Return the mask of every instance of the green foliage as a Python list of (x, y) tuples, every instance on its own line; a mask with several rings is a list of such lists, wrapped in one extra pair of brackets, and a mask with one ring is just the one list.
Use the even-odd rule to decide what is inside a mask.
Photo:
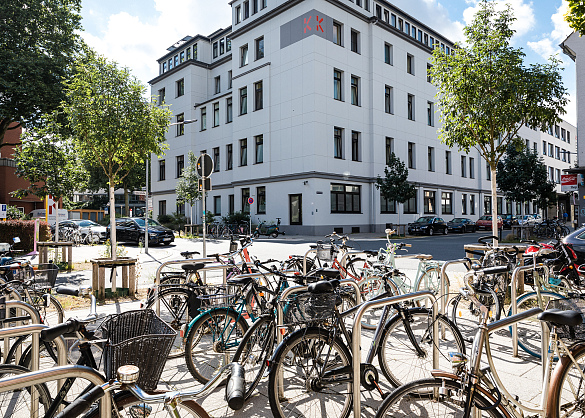
[(164, 224), (169, 224), (171, 223), (173, 219), (171, 215), (167, 214), (160, 214), (162, 215), (158, 215), (157, 219), (159, 223)]
[(226, 224), (232, 224), (249, 223), (250, 221), (250, 215), (246, 213), (239, 211), (232, 213), (222, 217), (222, 221)]
[(171, 229), (180, 231), (184, 229), (185, 224), (187, 223), (187, 219), (185, 215), (175, 212), (170, 215), (166, 214), (167, 215), (159, 215), (157, 218), (158, 221), (165, 226)]
[(16, 176), (27, 179), (30, 183), (29, 188), (16, 190), (13, 195), (20, 198), (32, 194), (42, 199), (49, 193), (58, 199), (62, 197), (72, 200), (74, 191), (84, 187), (87, 180), (87, 175), (72, 143), (69, 131), (59, 123), (60, 114), (55, 112), (49, 115), (43, 115), (38, 126), (26, 131), (22, 136), (22, 146), (15, 149), (14, 158), (16, 165)]
[(579, 32), (580, 36), (585, 33), (585, 2), (582, 0), (568, 0), (569, 9), (565, 17), (571, 28), (578, 32)]
[(177, 182), (176, 190), (177, 198), (177, 202), (182, 203), (188, 203), (192, 206), (194, 202), (201, 199), (201, 193), (198, 188), (198, 180), (199, 178), (197, 174), (196, 167), (197, 158), (193, 152), (189, 150), (188, 157), (188, 165), (184, 168), (181, 176)]
[(7, 208), (7, 219), (12, 220), (24, 219), (25, 214), (19, 210), (16, 206), (10, 206), (10, 204)]
[(375, 187), (380, 190), (380, 193), (382, 197), (391, 201), (395, 201), (399, 203), (403, 203), (416, 195), (416, 189), (413, 184), (408, 183), (408, 170), (403, 162), (393, 153), (391, 153), (387, 166), (384, 168), (385, 178), (377, 177)]
[(0, 5), (0, 64), (0, 147), (2, 147), (5, 133), (12, 122), (16, 122), (28, 128), (36, 125), (42, 114), (50, 113), (58, 108), (64, 97), (62, 82), (69, 74), (73, 57), (79, 49), (81, 42), (79, 32), (81, 28), (81, 0), (32, 0), (24, 2), (20, 0), (1, 0)]
[[(13, 237), (20, 237), (21, 242), (14, 247), (15, 250), (22, 250), (26, 253), (31, 252), (34, 247), (34, 225), (35, 221), (13, 220), (9, 220), (4, 222), (0, 222), (0, 242), (12, 243)], [(40, 241), (46, 241), (50, 240), (51, 236), (50, 228), (47, 222), (41, 221), (39, 227), (40, 235)]]

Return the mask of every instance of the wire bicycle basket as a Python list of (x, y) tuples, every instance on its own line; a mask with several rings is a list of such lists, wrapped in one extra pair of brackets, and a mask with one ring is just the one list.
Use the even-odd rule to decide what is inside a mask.
[(332, 262), (336, 257), (338, 252), (334, 246), (332, 245), (322, 244), (318, 243), (316, 248), (317, 256), (318, 259), (323, 262)]
[(301, 292), (292, 294), (285, 300), (278, 302), (282, 305), (284, 316), (284, 325), (292, 325), (312, 323), (320, 323), (329, 321), (333, 318), (336, 305), (341, 304), (341, 298), (337, 292), (326, 293), (322, 294), (315, 294), (308, 292)]

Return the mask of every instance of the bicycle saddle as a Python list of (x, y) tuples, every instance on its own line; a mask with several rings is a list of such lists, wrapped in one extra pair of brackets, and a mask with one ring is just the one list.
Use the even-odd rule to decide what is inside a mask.
[(340, 282), (339, 280), (322, 280), (315, 283), (310, 284), (308, 287), (308, 292), (315, 294), (331, 293), (339, 286)]
[(554, 325), (559, 326), (565, 325), (570, 326), (575, 326), (579, 325), (583, 323), (583, 318), (581, 313), (577, 311), (571, 310), (549, 309), (539, 314), (537, 317), (539, 320), (548, 322)]
[(238, 285), (240, 285), (244, 286), (254, 281), (256, 279), (252, 277), (241, 277), (237, 277), (231, 278), (227, 280), (227, 284)]
[(320, 268), (315, 270), (310, 274), (317, 277), (321, 277), (329, 279), (338, 279), (340, 276), (340, 271), (336, 269), (332, 268)]
[(200, 269), (206, 266), (205, 265), (204, 263), (196, 263), (194, 264), (186, 264), (182, 265), (182, 269), (186, 271), (184, 272), (191, 272), (195, 273), (196, 272)]

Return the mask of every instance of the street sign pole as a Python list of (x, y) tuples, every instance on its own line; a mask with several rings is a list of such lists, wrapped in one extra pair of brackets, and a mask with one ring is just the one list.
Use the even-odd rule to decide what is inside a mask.
[[(203, 152), (200, 157), (201, 163), (202, 177), (202, 213), (203, 235), (203, 258), (206, 258), (206, 215), (205, 182), (206, 178), (205, 173), (205, 160)], [(205, 271), (204, 274), (205, 276)]]
[(148, 187), (149, 179), (149, 164), (150, 160), (151, 159), (147, 158), (146, 165), (146, 182), (145, 211), (145, 254), (148, 254), (148, 243), (149, 239), (148, 226), (149, 202), (149, 191)]

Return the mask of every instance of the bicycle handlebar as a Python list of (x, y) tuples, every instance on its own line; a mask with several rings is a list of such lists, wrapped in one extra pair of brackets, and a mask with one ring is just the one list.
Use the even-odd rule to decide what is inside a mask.
[(83, 413), (91, 408), (92, 404), (99, 400), (105, 393), (103, 386), (96, 386), (88, 392), (84, 394), (76, 399), (71, 403), (61, 412), (54, 418), (70, 418), (77, 417), (83, 415)]
[(65, 322), (61, 324), (56, 325), (41, 331), (40, 336), (41, 340), (45, 342), (50, 342), (62, 335), (70, 333), (79, 331), (84, 324), (80, 321), (74, 318), (70, 318)]

